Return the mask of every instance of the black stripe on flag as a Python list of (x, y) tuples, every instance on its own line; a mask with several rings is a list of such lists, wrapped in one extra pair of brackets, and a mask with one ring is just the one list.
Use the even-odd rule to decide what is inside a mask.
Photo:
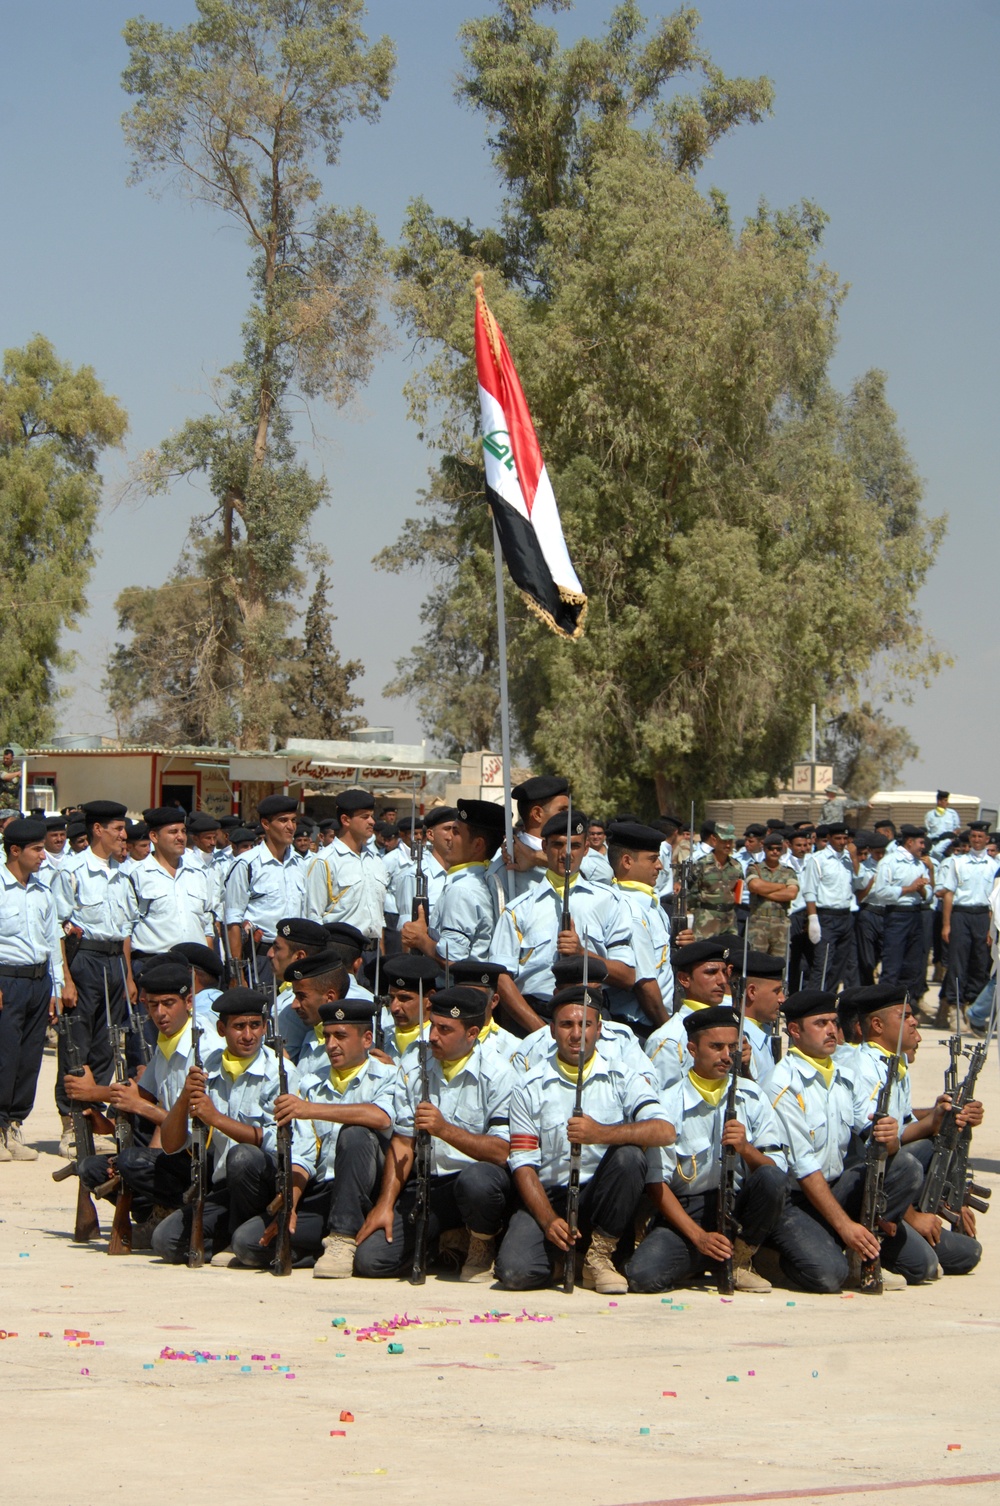
[(529, 521), (507, 503), (497, 492), (487, 485), (486, 494), (499, 535), (503, 556), (512, 579), (517, 586), (556, 627), (569, 636), (573, 636), (577, 630), (583, 608), (581, 604), (566, 602), (561, 597), (543, 556), (536, 533)]

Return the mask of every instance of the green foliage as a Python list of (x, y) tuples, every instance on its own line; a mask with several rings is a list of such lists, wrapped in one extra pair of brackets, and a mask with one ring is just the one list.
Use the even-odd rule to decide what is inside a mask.
[(285, 741), (294, 732), (301, 737), (313, 739), (339, 739), (362, 724), (362, 719), (352, 714), (363, 702), (350, 688), (353, 681), (365, 670), (360, 660), (342, 661), (333, 641), (332, 624), (336, 619), (328, 604), (329, 581), (324, 570), (319, 575), (305, 615), (303, 638), (293, 643), (285, 690), (287, 720), (278, 724), (278, 735)]
[[(369, 46), (358, 23), (365, 10), (360, 0), (198, 0), (198, 20), (179, 31), (139, 18), (125, 25), (130, 58), (122, 83), (135, 102), (122, 124), (133, 155), (132, 180), (167, 172), (183, 191), (236, 219), (253, 251), (253, 301), (244, 329), (243, 359), (223, 373), (228, 382), (216, 412), (193, 421), (141, 461), (136, 482), (150, 496), (164, 495), (179, 478), (200, 472), (207, 477), (217, 508), (194, 526), (195, 568), (208, 595), (218, 650), (189, 664), (180, 682), (212, 676), (196, 697), (207, 726), (227, 724), (243, 747), (264, 747), (287, 711), (273, 670), (283, 657), (311, 517), (327, 489), (296, 461), (288, 414), (293, 394), (343, 405), (366, 380), (388, 337), (377, 313), (384, 282), (385, 253), (372, 218), (362, 209), (345, 210), (323, 202), (315, 159), (335, 164), (345, 124), (354, 118), (375, 119), (388, 91), (395, 54), (387, 38)], [(167, 595), (153, 618), (167, 618), (191, 563), (163, 588)], [(175, 693), (151, 686), (161, 722)], [(125, 628), (135, 615), (136, 602), (119, 602)]]
[(839, 713), (828, 721), (819, 749), (819, 758), (834, 764), (836, 782), (858, 800), (867, 801), (880, 789), (893, 788), (906, 763), (917, 755), (918, 749), (904, 729), (892, 724), (882, 710), (865, 701)]
[[(800, 750), (811, 702), (840, 706), (878, 661), (890, 688), (938, 667), (912, 603), (944, 528), (920, 512), (920, 486), (877, 372), (838, 395), (827, 376), (843, 289), (818, 256), (825, 216), (811, 203), (777, 212), (765, 205), (736, 232), (720, 194), (702, 192), (692, 176), (716, 141), (738, 122), (758, 119), (771, 105), (768, 81), (726, 80), (696, 46), (696, 13), (685, 9), (658, 23), (648, 39), (634, 4), (615, 9), (604, 38), (565, 49), (534, 18), (541, 4), (514, 0), (463, 29), (469, 71), (459, 91), (488, 115), (494, 159), (508, 195), (500, 231), (439, 219), (420, 200), (412, 205), (396, 260), (397, 300), (409, 333), (429, 351), (426, 364), (407, 390), (412, 413), (445, 456), (421, 502), (426, 511), (377, 562), (385, 569), (430, 563), (438, 578), (424, 611), (429, 631), (388, 692), (415, 696), (429, 731), (449, 752), (482, 745), (495, 703), (493, 644), (472, 335), (471, 277), (484, 270), (487, 295), (518, 365), (559, 503), (571, 555), (591, 601), (586, 632), (576, 644), (557, 640), (508, 597), (513, 713), (532, 763), (570, 775), (581, 802), (664, 808), (686, 797), (769, 792)], [(685, 98), (663, 92), (679, 75), (700, 71), (704, 86)], [(471, 698), (467, 678), (472, 668), (490, 680)]]
[(55, 673), (70, 668), (74, 657), (59, 647), (60, 633), (86, 611), (86, 588), (94, 561), (92, 538), (100, 504), (101, 478), (96, 467), (102, 449), (122, 444), (128, 418), (116, 399), (105, 392), (91, 367), (74, 368), (59, 359), (49, 341), (37, 334), (23, 349), (5, 351), (0, 390), (0, 579), (3, 583), (0, 620), (0, 739), (30, 744), (45, 741), (54, 731)]

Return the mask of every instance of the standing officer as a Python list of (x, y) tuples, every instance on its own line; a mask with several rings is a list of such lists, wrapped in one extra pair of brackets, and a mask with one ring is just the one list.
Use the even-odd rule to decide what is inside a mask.
[(990, 969), (989, 936), (989, 898), (1000, 863), (987, 852), (990, 824), (980, 819), (969, 824), (969, 852), (944, 859), (937, 877), (937, 886), (942, 898), (942, 939), (948, 948), (948, 969), (940, 993), (941, 1004), (945, 1009), (956, 1003), (968, 1005), (976, 999), (987, 981)]
[(804, 863), (800, 884), (800, 896), (804, 900), (807, 914), (806, 929), (812, 952), (809, 987), (833, 989), (841, 982), (852, 986), (856, 981), (856, 956), (854, 942), (854, 889), (864, 884), (856, 882), (859, 862), (847, 852), (847, 827), (842, 823), (834, 823), (826, 828), (826, 845), (810, 854)]
[(875, 969), (882, 960), (884, 940), (885, 904), (872, 900), (872, 893), (879, 866), (885, 856), (889, 838), (882, 832), (867, 834), (867, 857), (861, 860), (858, 877), (864, 884), (857, 892), (859, 910), (856, 920), (856, 945), (860, 986), (873, 985)]
[(143, 818), (150, 834), (151, 853), (133, 869), (130, 879), (136, 898), (138, 912), (132, 929), (132, 960), (134, 976), (139, 980), (144, 966), (151, 957), (159, 957), (180, 943), (211, 944), (214, 939), (213, 924), (216, 899), (216, 877), (201, 861), (185, 862), (187, 831), (184, 811), (175, 806), (146, 809)]
[(433, 934), (424, 919), (404, 923), (402, 930), (403, 947), (437, 959), (443, 972), (446, 961), (488, 957), (497, 915), (497, 890), (488, 877), (488, 869), (503, 840), (504, 816), (502, 808), (491, 802), (479, 800), (460, 801), (448, 875), (433, 915)]
[(67, 839), (67, 831), (68, 819), (63, 815), (57, 814), (44, 818), (46, 828), (44, 857), (36, 877), (47, 889), (51, 888), (52, 877), (61, 862), (68, 852)]
[(694, 916), (695, 938), (700, 939), (735, 930), (736, 888), (743, 879), (743, 869), (732, 855), (735, 828), (729, 822), (705, 822), (702, 828), (703, 838), (710, 850), (695, 861), (691, 869), (689, 885), (689, 904)]
[(871, 901), (884, 907), (883, 952), (880, 983), (899, 984), (905, 989), (922, 994), (921, 963), (924, 954), (922, 940), (922, 904), (931, 881), (922, 860), (924, 829), (910, 825), (902, 825), (896, 849), (879, 863), (869, 897)]
[[(112, 1081), (113, 1054), (108, 1031), (105, 1004), (105, 979), (114, 1023), (118, 1024), (124, 1007), (123, 985), (134, 1001), (137, 996), (131, 970), (131, 933), (138, 913), (134, 891), (119, 863), (125, 854), (125, 806), (112, 801), (92, 801), (83, 806), (88, 844), (84, 850), (64, 860), (52, 881), (52, 895), (65, 938), (64, 946), (69, 965), (63, 996), (64, 1007), (72, 1012), (68, 1020), (81, 1060), (90, 1067), (98, 1084)], [(61, 1155), (73, 1156), (73, 1127), (63, 1081), (68, 1068), (64, 1037), (60, 1036), (55, 1098), (62, 1122)]]
[[(430, 928), (434, 926), (438, 907), (452, 860), (453, 847), (458, 833), (458, 811), (456, 807), (441, 806), (430, 809), (424, 821), (426, 837), (420, 860), (427, 891), (427, 912), (423, 919)], [(400, 929), (413, 920), (413, 904), (416, 892), (417, 864), (414, 856), (414, 861), (400, 870), (396, 893)]]
[[(225, 923), (228, 929), (231, 953), (234, 959), (247, 957), (250, 951), (255, 952), (254, 969), (261, 983), (269, 983), (271, 975), (268, 951), (275, 938), (277, 922), (280, 918), (305, 915), (305, 866), (293, 849), (297, 804), (292, 797), (271, 794), (259, 803), (258, 812), (264, 836), (263, 843), (234, 860), (225, 881)], [(244, 927), (249, 928), (249, 936), (244, 937)]]
[(385, 922), (385, 907), (388, 878), (383, 861), (369, 845), (375, 829), (373, 795), (361, 789), (347, 789), (338, 794), (336, 808), (338, 828), (332, 844), (323, 847), (308, 868), (306, 890), (308, 918), (321, 922), (342, 921), (356, 926), (368, 941), (380, 940)]
[(48, 889), (35, 876), (45, 857), (46, 824), (43, 820), (17, 819), (7, 823), (2, 835), (6, 864), (0, 871), (0, 1162), (36, 1160), (38, 1151), (24, 1144), (21, 1126), (32, 1110), (45, 1041), (46, 1023), (63, 988), (63, 961), (54, 903)]
[(939, 860), (948, 842), (961, 825), (958, 813), (949, 806), (950, 792), (938, 790), (936, 794), (936, 804), (925, 814), (924, 825), (931, 848), (932, 855)]
[(514, 852), (506, 863), (503, 850), (497, 853), (488, 870), (488, 878), (492, 884), (499, 882), (506, 898), (511, 892), (518, 899), (529, 891), (533, 884), (545, 875), (545, 858), (542, 849), (542, 829), (552, 817), (565, 813), (569, 804), (568, 781), (558, 776), (541, 775), (527, 779), (512, 790), (519, 827), (514, 836)]

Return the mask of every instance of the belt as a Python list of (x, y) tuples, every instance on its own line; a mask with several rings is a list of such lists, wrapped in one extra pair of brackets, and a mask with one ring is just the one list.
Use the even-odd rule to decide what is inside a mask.
[(78, 950), (110, 956), (123, 956), (124, 944), (122, 940), (101, 940), (82, 938), (78, 944)]
[(990, 913), (990, 906), (985, 905), (952, 905), (952, 913), (956, 912), (970, 914), (986, 914)]
[(848, 915), (852, 913), (849, 907), (816, 906), (817, 914), (840, 915)]
[(889, 905), (885, 906), (885, 914), (896, 913), (902, 913), (906, 914), (915, 913), (919, 913), (921, 905), (906, 905), (898, 904), (896, 905)]
[(48, 961), (32, 965), (11, 965), (0, 963), (0, 977), (22, 979), (39, 980), (49, 975), (49, 964)]

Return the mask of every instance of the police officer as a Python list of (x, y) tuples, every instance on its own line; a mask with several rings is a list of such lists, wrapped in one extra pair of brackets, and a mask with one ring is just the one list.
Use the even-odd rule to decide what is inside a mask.
[(867, 855), (860, 860), (859, 875), (862, 885), (856, 895), (859, 907), (855, 931), (859, 982), (861, 986), (870, 986), (874, 981), (875, 970), (881, 962), (884, 942), (885, 903), (874, 899), (872, 895), (878, 868), (885, 856), (889, 838), (882, 832), (864, 833)]
[(50, 889), (53, 875), (68, 851), (67, 838), (68, 819), (63, 815), (57, 814), (43, 818), (46, 829), (44, 858), (35, 878)]
[(63, 992), (63, 960), (54, 902), (47, 888), (36, 876), (45, 856), (46, 825), (42, 820), (18, 818), (7, 823), (2, 834), (6, 866), (0, 869), (0, 1162), (37, 1160), (37, 1151), (24, 1143), (21, 1126), (32, 1110), (45, 1041), (46, 1024)]
[(482, 1052), (477, 1039), (486, 1019), (481, 991), (457, 987), (438, 991), (431, 1000), (426, 1099), (423, 1095), (420, 1069), (401, 1072), (393, 1109), (394, 1132), (378, 1200), (358, 1233), (354, 1272), (360, 1276), (383, 1277), (401, 1274), (412, 1258), (416, 1232), (410, 1213), (418, 1193), (413, 1178), (416, 1133), (425, 1132), (430, 1136), (430, 1158), (428, 1236), (433, 1240), (442, 1232), (463, 1224), (469, 1235), (468, 1253), (459, 1278), (464, 1281), (491, 1282), (496, 1238), (503, 1224), (510, 1195), (510, 1178), (506, 1164), (511, 1151), (508, 1104), (514, 1081), (512, 1070), (495, 1055)]
[(385, 907), (388, 878), (383, 861), (369, 844), (374, 832), (374, 797), (365, 790), (347, 789), (337, 795), (336, 815), (339, 825), (333, 842), (321, 849), (309, 866), (306, 887), (308, 917), (319, 922), (342, 921), (355, 925), (368, 941), (380, 940), (385, 922)]
[(435, 989), (439, 970), (437, 962), (419, 953), (403, 953), (385, 959), (380, 981), (388, 995), (388, 1017), (377, 1022), (379, 1031), (376, 1053), (382, 1061), (394, 1066), (416, 1045), (420, 1029), (421, 996), (423, 1000), (424, 1036), (426, 1040), (429, 1031), (428, 1002)]
[[(589, 1235), (582, 1271), (582, 1285), (603, 1294), (623, 1293), (629, 1286), (613, 1262), (621, 1238), (632, 1225), (649, 1174), (647, 1153), (672, 1142), (675, 1133), (655, 1092), (644, 1079), (608, 1061), (600, 1052), (601, 1015), (593, 991), (580, 986), (560, 990), (552, 1000), (551, 1034), (557, 1048), (515, 1084), (510, 1102), (510, 1163), (520, 1204), (512, 1216), (497, 1259), (496, 1276), (504, 1289), (519, 1290), (548, 1286), (564, 1259), (575, 1259), (577, 1234), (582, 1248)], [(566, 1217), (572, 1145), (580, 1145), (579, 1229), (571, 1232)], [(574, 1115), (582, 1035), (584, 1051), (581, 1114)]]
[[(301, 1022), (301, 1041), (293, 1059), (302, 1072), (326, 1070), (325, 1040), (320, 1015), (321, 1006), (338, 1002), (347, 996), (349, 985), (348, 973), (339, 956), (327, 950), (309, 956), (305, 956), (288, 965), (285, 972), (285, 979), (290, 984), (292, 993), (291, 1009)], [(279, 1016), (279, 1024), (284, 1030), (285, 1010)]]
[[(83, 806), (88, 842), (84, 850), (65, 859), (53, 878), (51, 891), (65, 938), (64, 948), (69, 964), (63, 998), (64, 1007), (71, 1011), (67, 1026), (72, 1031), (81, 1060), (91, 1068), (97, 1083), (109, 1082), (113, 1074), (113, 1055), (108, 1031), (105, 1004), (105, 979), (114, 1023), (119, 1023), (124, 1006), (124, 987), (134, 1001), (137, 996), (131, 973), (131, 934), (137, 915), (136, 895), (120, 863), (125, 854), (125, 806), (111, 801), (92, 801)], [(55, 1098), (62, 1122), (60, 1153), (68, 1158), (74, 1154), (72, 1122), (63, 1080), (68, 1068), (64, 1037), (60, 1035)]]
[(924, 828), (903, 824), (895, 851), (885, 856), (879, 863), (869, 897), (872, 902), (882, 905), (884, 910), (883, 953), (880, 981), (891, 984), (899, 983), (915, 993), (922, 993), (921, 963), (924, 956), (922, 928), (922, 904), (932, 881), (922, 861)]
[(550, 819), (566, 812), (569, 804), (568, 781), (560, 776), (541, 775), (528, 778), (512, 790), (518, 822), (514, 837), (514, 850), (505, 874), (504, 854), (498, 851), (490, 865), (489, 876), (491, 883), (501, 882), (505, 897), (520, 898), (545, 875), (546, 860), (542, 847), (542, 830)]
[(674, 1013), (669, 1021), (651, 1034), (645, 1043), (645, 1052), (653, 1065), (661, 1092), (680, 1080), (691, 1066), (684, 1021), (689, 1013), (723, 1004), (729, 985), (729, 941), (720, 937), (708, 937), (676, 949), (672, 957), (677, 985)]
[(134, 977), (141, 979), (143, 969), (150, 958), (158, 957), (178, 944), (188, 942), (204, 945), (213, 939), (214, 909), (216, 902), (216, 881), (202, 861), (184, 862), (188, 835), (184, 811), (175, 807), (158, 807), (144, 811), (144, 821), (149, 831), (152, 849), (144, 861), (136, 865), (131, 874), (131, 882), (137, 902), (137, 912), (132, 929), (132, 960)]
[[(732, 1260), (735, 1290), (759, 1293), (770, 1291), (770, 1283), (753, 1269), (753, 1255), (775, 1229), (785, 1201), (787, 1163), (783, 1149), (783, 1132), (766, 1095), (756, 1083), (739, 1078), (736, 1091), (736, 1118), (727, 1119), (727, 1094), (734, 1054), (739, 1048), (739, 1021), (731, 1007), (719, 1006), (688, 1013), (684, 1021), (693, 1064), (683, 1079), (663, 1097), (663, 1114), (676, 1128), (676, 1141), (662, 1151), (661, 1176), (649, 1179), (658, 1217), (628, 1265), (629, 1289), (642, 1292), (662, 1291), (703, 1273), (706, 1264), (716, 1266)], [(733, 1241), (717, 1223), (723, 1147), (730, 1147), (738, 1153), (734, 1221), (738, 1233)]]
[(460, 801), (448, 875), (432, 917), (434, 934), (423, 919), (405, 923), (402, 930), (403, 947), (437, 959), (442, 973), (446, 962), (473, 957), (488, 958), (497, 915), (498, 897), (496, 886), (488, 879), (488, 869), (503, 840), (504, 815), (501, 807), (487, 800)]
[(948, 969), (941, 989), (940, 1000), (945, 1009), (953, 1003), (968, 1005), (977, 998), (985, 984), (990, 970), (989, 936), (990, 896), (1000, 863), (988, 854), (989, 823), (977, 819), (969, 824), (969, 852), (946, 857), (940, 867), (936, 883), (942, 899), (942, 939), (948, 948)]
[(631, 918), (631, 942), (636, 961), (636, 981), (632, 990), (609, 989), (609, 1004), (612, 1017), (628, 1023), (641, 1042), (669, 1018), (673, 1006), (674, 978), (670, 957), (671, 946), (670, 923), (658, 900), (655, 885), (661, 871), (660, 851), (662, 832), (639, 822), (618, 822), (611, 823), (608, 857), (614, 874), (614, 888)]
[(785, 995), (785, 958), (753, 950), (748, 952), (745, 979), (745, 1033), (751, 1048), (750, 1072), (754, 1081), (761, 1084), (766, 1081), (780, 1056), (780, 1014)]
[[(420, 868), (427, 892), (427, 904), (424, 919), (430, 929), (434, 929), (437, 910), (451, 863), (454, 843), (458, 833), (458, 811), (456, 807), (441, 806), (432, 808), (427, 814), (424, 823), (426, 838), (420, 856)], [(396, 897), (400, 930), (412, 920), (417, 881), (417, 860), (401, 868), (396, 889)]]
[(854, 889), (863, 887), (864, 880), (858, 881), (859, 861), (847, 852), (847, 828), (841, 821), (827, 826), (825, 845), (817, 847), (805, 860), (800, 881), (800, 896), (805, 902), (807, 918), (806, 931), (811, 949), (810, 987), (831, 988), (842, 982), (849, 985), (855, 983), (856, 955), (854, 940)]
[(264, 837), (263, 842), (234, 860), (225, 881), (225, 923), (228, 930), (231, 953), (234, 959), (247, 958), (251, 975), (263, 983), (270, 983), (271, 971), (268, 951), (275, 938), (277, 922), (281, 917), (305, 915), (305, 866), (292, 847), (296, 818), (297, 802), (290, 797), (272, 794), (261, 801), (258, 810)]

